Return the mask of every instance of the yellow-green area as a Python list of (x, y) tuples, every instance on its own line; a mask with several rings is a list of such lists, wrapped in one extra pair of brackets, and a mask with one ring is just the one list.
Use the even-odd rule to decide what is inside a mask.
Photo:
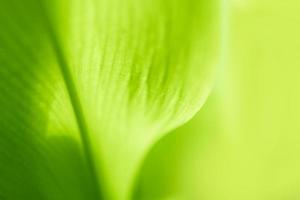
[(278, 1), (264, 0), (232, 0), (227, 2), (228, 25), (226, 35), (226, 65), (220, 73), (214, 90), (204, 106), (193, 120), (169, 135), (155, 147), (144, 166), (140, 180), (141, 184), (137, 192), (138, 197), (146, 197), (151, 192), (154, 198), (162, 197), (170, 199), (234, 200), (289, 200), (300, 199), (300, 126), (299, 122), (300, 116), (300, 38), (300, 16), (299, 12), (300, 4), (297, 0)]

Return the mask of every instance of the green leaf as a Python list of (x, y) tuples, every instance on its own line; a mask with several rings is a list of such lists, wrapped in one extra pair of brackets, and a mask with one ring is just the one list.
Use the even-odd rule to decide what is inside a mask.
[(188, 120), (199, 110), (211, 88), (213, 70), (218, 52), (218, 1), (206, 1), (148, 0), (76, 0), (52, 1), (44, 0), (8, 1), (0, 0), (0, 7), (0, 127), (0, 197), (4, 199), (126, 199), (130, 198), (136, 175), (145, 156), (153, 144), (169, 131), (179, 126)]

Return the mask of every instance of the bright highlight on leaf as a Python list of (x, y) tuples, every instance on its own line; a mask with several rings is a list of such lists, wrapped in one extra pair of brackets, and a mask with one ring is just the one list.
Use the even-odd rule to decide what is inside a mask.
[(39, 0), (0, 0), (0, 141), (0, 199), (130, 199), (141, 163), (153, 144), (169, 131), (181, 125), (188, 120), (199, 110), (210, 90), (218, 53), (219, 36), (218, 35), (219, 1), (185, 0)]

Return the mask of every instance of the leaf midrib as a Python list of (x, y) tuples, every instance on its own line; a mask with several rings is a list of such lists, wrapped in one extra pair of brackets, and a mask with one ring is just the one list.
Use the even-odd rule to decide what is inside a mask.
[(98, 175), (96, 167), (93, 156), (92, 146), (89, 137), (89, 133), (87, 123), (85, 119), (83, 110), (78, 93), (75, 86), (75, 83), (70, 70), (70, 67), (66, 59), (57, 35), (53, 28), (53, 25), (47, 13), (47, 10), (41, 2), (42, 13), (44, 13), (45, 25), (48, 31), (50, 41), (51, 41), (52, 45), (58, 64), (69, 98), (75, 117), (76, 122), (79, 130), (83, 153), (86, 161), (87, 167), (91, 177), (92, 184), (94, 187), (94, 191), (96, 199), (103, 199), (103, 194), (100, 190), (100, 183), (98, 179)]

